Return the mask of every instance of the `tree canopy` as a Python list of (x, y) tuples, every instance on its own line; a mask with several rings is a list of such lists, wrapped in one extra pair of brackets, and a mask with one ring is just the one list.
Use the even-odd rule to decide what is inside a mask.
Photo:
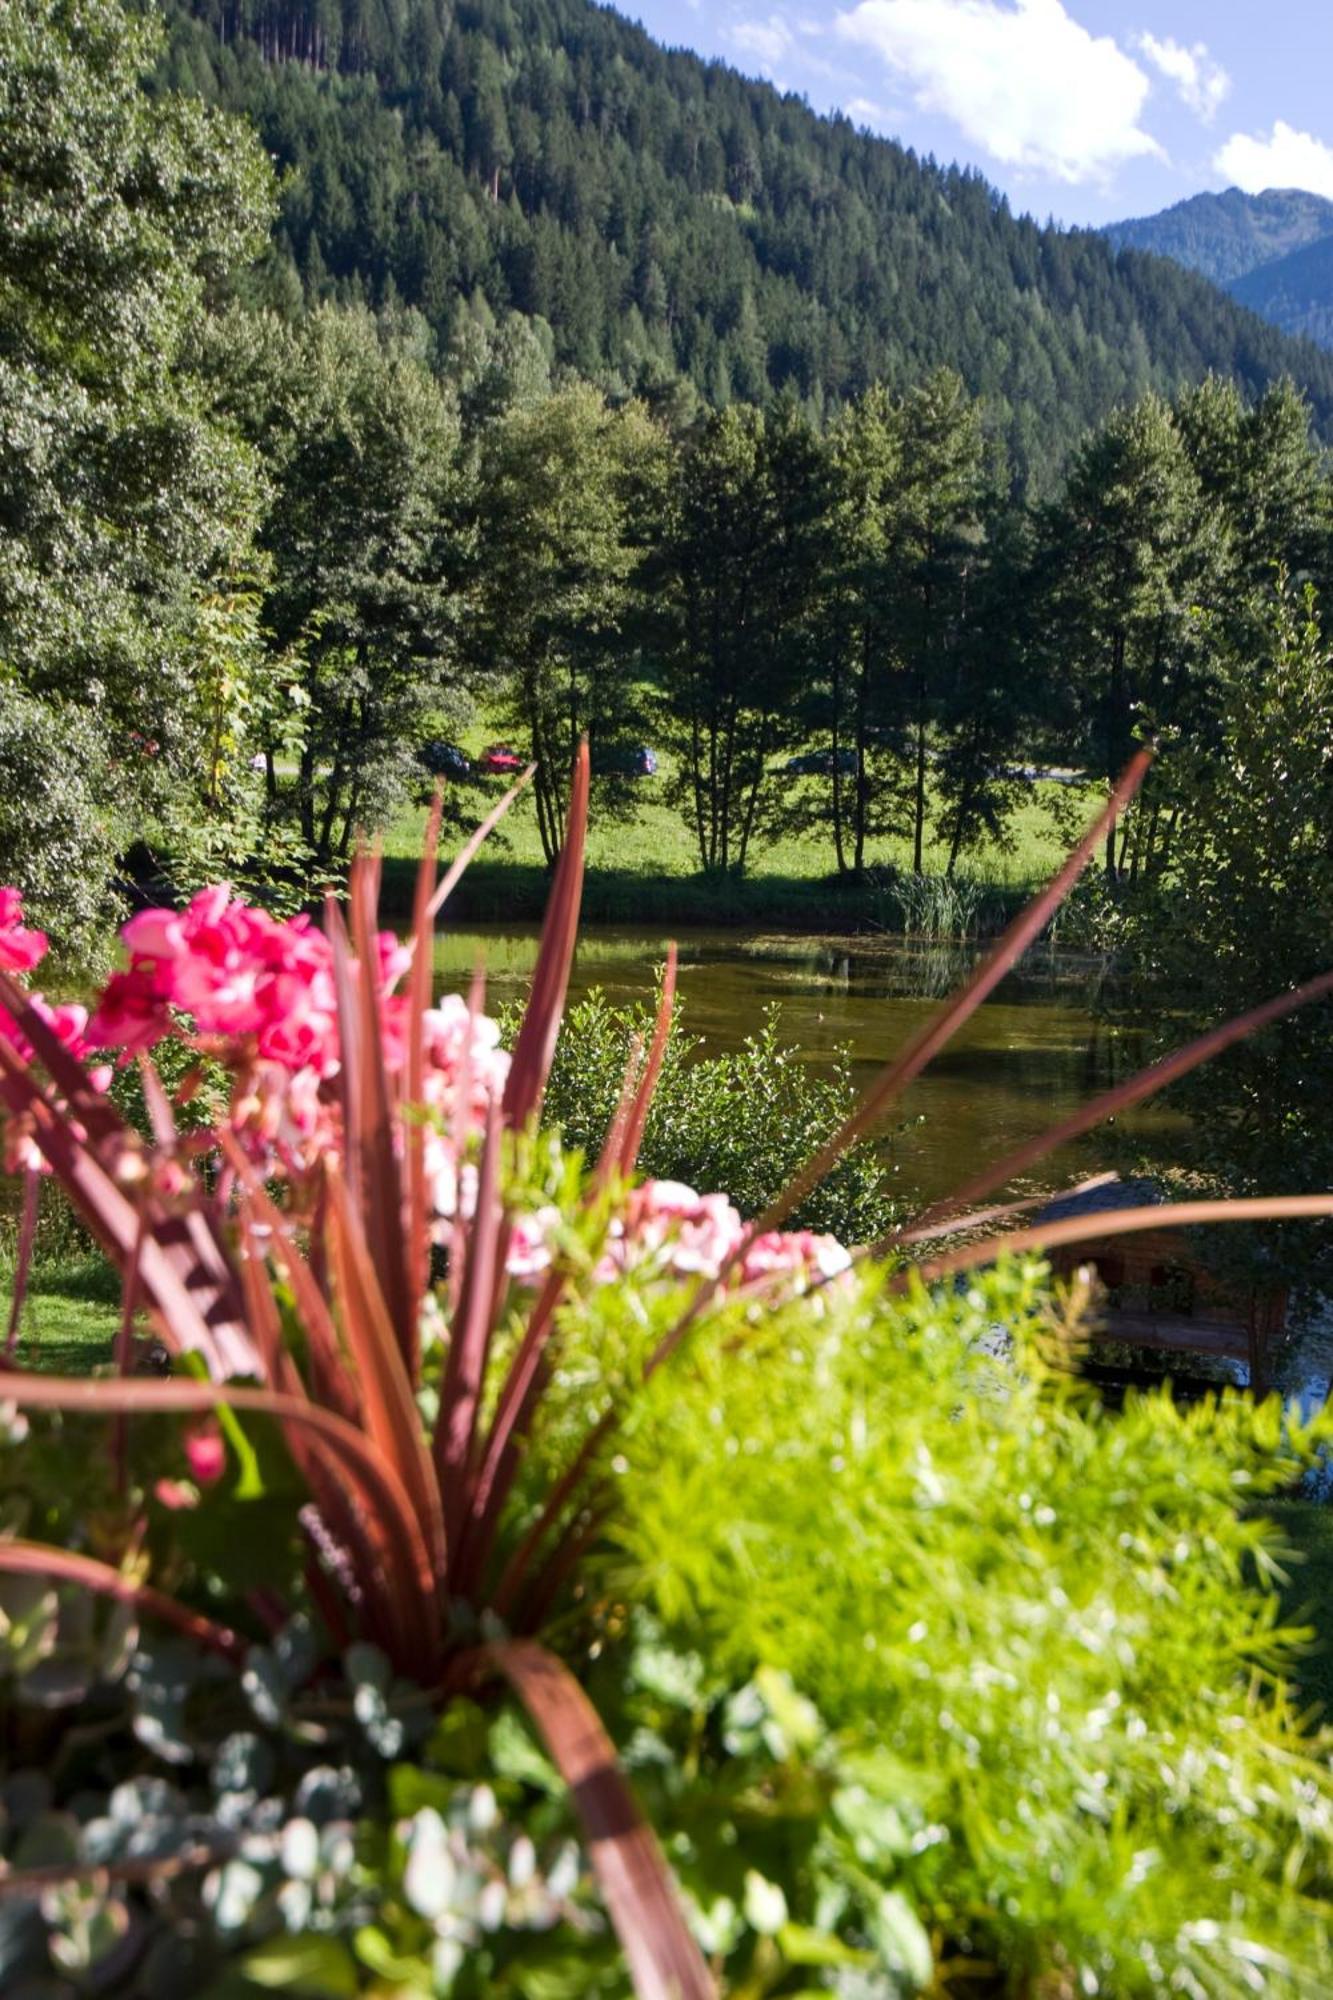
[(444, 347), (467, 316), (519, 313), (550, 328), (557, 359), (614, 395), (652, 395), (680, 377), (714, 407), (793, 394), (817, 421), (878, 381), (898, 394), (943, 364), (984, 400), (987, 425), (1016, 483), (1047, 485), (1083, 428), (1151, 389), (1166, 396), (1215, 369), (1255, 396), (1285, 371), (1303, 384), (1321, 428), (1333, 421), (1333, 358), (1285, 338), (1192, 273), (1130, 250), (1120, 255), (1096, 232), (1064, 232), (1016, 215), (978, 172), (943, 166), (713, 62), (661, 47), (615, 11), (577, 0), (406, 0), (396, 7), (345, 0), (171, 0), (172, 39), (163, 77), (252, 118), (284, 174), (281, 217), (259, 292), (285, 305), (326, 299), (419, 307)]

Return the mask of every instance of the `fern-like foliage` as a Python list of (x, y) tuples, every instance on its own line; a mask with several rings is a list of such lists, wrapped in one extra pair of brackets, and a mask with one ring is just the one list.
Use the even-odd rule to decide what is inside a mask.
[(945, 1939), (945, 1955), (1003, 1968), (996, 1992), (1313, 1996), (1329, 1991), (1333, 1872), (1332, 1734), (1303, 1734), (1282, 1677), (1305, 1635), (1280, 1625), (1274, 1584), (1285, 1558), (1281, 1535), (1254, 1506), (1296, 1478), (1315, 1444), (1277, 1405), (1231, 1395), (1184, 1409), (1157, 1391), (1107, 1410), (1067, 1366), (1086, 1299), (1052, 1309), (1040, 1265), (1013, 1262), (955, 1292), (896, 1291), (883, 1273), (816, 1309), (802, 1301), (734, 1340), (697, 1345), (688, 1364), (652, 1386), (620, 1446), (615, 1581), (625, 1599), (653, 1602), (677, 1644), (698, 1650), (735, 1683), (760, 1670), (784, 1672), (838, 1735), (865, 1797), (859, 1870), (905, 1894)]

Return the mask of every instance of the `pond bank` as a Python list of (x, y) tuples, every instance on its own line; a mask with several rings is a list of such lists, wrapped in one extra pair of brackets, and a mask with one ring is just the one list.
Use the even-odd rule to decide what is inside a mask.
[[(859, 882), (837, 876), (681, 874), (592, 865), (585, 872), (582, 907), (585, 922), (743, 929), (767, 926), (789, 931), (846, 935), (900, 934), (915, 927), (938, 937), (996, 935), (1028, 898), (1029, 887), (966, 877), (955, 881), (880, 871)], [(451, 905), (455, 920), (473, 923), (540, 921), (551, 882), (546, 868), (529, 862), (478, 858), (471, 864), (453, 894)], [(416, 871), (415, 861), (389, 856), (384, 861), (382, 910), (396, 921), (410, 916)]]

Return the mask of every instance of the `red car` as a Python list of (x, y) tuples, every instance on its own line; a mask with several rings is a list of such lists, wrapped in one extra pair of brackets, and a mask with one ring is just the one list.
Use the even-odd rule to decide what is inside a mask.
[(484, 751), (478, 760), (479, 769), (489, 773), (504, 774), (517, 774), (525, 768), (525, 760), (509, 746), (502, 744), (493, 744)]

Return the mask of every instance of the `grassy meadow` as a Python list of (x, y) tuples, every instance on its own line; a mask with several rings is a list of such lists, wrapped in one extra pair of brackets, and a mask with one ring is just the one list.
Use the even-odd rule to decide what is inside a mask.
[[(1081, 794), (1051, 781), (1035, 781), (1010, 822), (1006, 842), (963, 856), (951, 885), (943, 885), (948, 846), (934, 838), (927, 842), (924, 879), (913, 895), (889, 878), (911, 875), (911, 844), (906, 835), (871, 842), (867, 860), (877, 879), (862, 884), (838, 879), (831, 836), (823, 829), (754, 845), (745, 875), (708, 876), (700, 871), (693, 835), (680, 811), (665, 801), (672, 773), (668, 756), (661, 754), (658, 774), (626, 785), (624, 811), (609, 812), (595, 796), (589, 830), (584, 915), (593, 922), (633, 921), (728, 925), (775, 924), (794, 929), (874, 928), (965, 934), (993, 927), (1026, 892), (1049, 876), (1068, 848), (1054, 815), (1061, 808), (1083, 819)], [(457, 915), (479, 920), (536, 918), (544, 905), (547, 880), (533, 805), (525, 796), (491, 837), (455, 894)], [(399, 816), (385, 837), (385, 894), (395, 910), (408, 907), (426, 820), (425, 802)], [(504, 789), (500, 779), (482, 778), (447, 785), (445, 847), (463, 838)], [(464, 736), (462, 746), (474, 758), (499, 732), (480, 728)]]

